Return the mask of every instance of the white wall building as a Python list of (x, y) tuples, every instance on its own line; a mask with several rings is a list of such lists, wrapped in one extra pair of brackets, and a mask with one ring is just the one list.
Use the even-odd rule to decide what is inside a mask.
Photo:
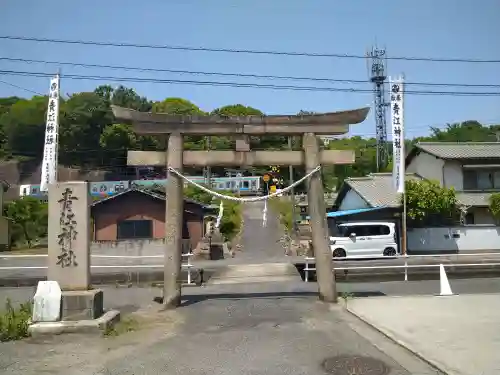
[[(459, 203), (468, 210), (464, 220), (466, 225), (450, 228), (421, 228), (408, 230), (408, 249), (427, 251), (445, 251), (500, 250), (500, 232), (489, 210), (489, 199), (492, 193), (500, 192), (500, 143), (469, 142), (461, 143), (443, 143), (428, 142), (416, 144), (406, 157), (406, 179), (424, 179), (437, 181), (441, 186), (456, 189)], [(391, 173), (374, 173), (364, 177), (346, 179), (338, 194), (335, 206), (340, 211), (379, 207), (401, 207), (400, 199), (393, 186)]]

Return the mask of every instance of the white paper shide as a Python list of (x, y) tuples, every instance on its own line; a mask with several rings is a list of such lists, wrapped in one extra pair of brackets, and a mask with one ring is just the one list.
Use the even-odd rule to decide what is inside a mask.
[(403, 78), (400, 77), (394, 80), (390, 79), (390, 94), (391, 116), (392, 132), (393, 154), (393, 180), (395, 188), (398, 193), (405, 193), (405, 156), (404, 133), (404, 108), (403, 104), (404, 90)]
[(59, 102), (59, 86), (60, 82), (59, 75), (50, 80), (50, 88), (48, 106), (46, 124), (44, 150), (41, 176), (40, 191), (48, 191), (48, 185), (57, 182), (58, 150)]

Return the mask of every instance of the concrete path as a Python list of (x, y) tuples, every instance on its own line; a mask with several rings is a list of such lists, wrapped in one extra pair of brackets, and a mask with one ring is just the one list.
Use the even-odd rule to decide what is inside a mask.
[[(318, 301), (311, 284), (297, 283), (271, 283), (273, 284), (221, 285), (189, 290), (182, 308), (168, 312), (157, 312), (147, 306), (143, 310), (150, 322), (139, 331), (112, 338), (103, 338), (86, 335), (60, 336), (45, 340), (29, 340), (0, 344), (0, 374), (59, 374), (63, 375), (116, 374), (181, 374), (280, 375), (322, 375), (326, 373), (345, 374), (427, 375), (436, 374), (430, 367), (376, 332), (368, 332), (362, 323), (338, 306), (333, 308)], [(332, 372), (342, 361), (334, 356), (355, 356), (350, 361), (358, 361), (362, 357), (367, 357), (372, 369), (361, 368)]]
[(288, 261), (284, 250), (279, 242), (284, 233), (280, 226), (278, 218), (268, 204), (267, 215), (267, 224), (263, 228), (263, 216), (264, 202), (255, 202), (249, 203), (243, 205), (243, 229), (240, 243), (242, 247), (242, 251), (236, 253), (235, 260), (238, 263), (245, 263), (249, 264), (254, 263), (275, 262)]
[(348, 301), (348, 310), (393, 339), (437, 366), (444, 372), (451, 375), (495, 375), (500, 374), (500, 294), (487, 295), (459, 295), (447, 297), (432, 296), (406, 297), (388, 297), (356, 299)]

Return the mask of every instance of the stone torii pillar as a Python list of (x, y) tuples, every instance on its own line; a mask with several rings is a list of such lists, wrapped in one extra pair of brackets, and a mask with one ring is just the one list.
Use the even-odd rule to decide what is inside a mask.
[[(349, 124), (362, 123), (366, 118), (370, 108), (321, 114), (288, 116), (284, 115), (231, 117), (215, 116), (179, 116), (156, 113), (148, 113), (112, 106), (113, 112), (117, 120), (133, 125), (137, 134), (163, 137), (169, 136), (167, 152), (128, 151), (128, 166), (166, 166), (181, 171), (183, 166), (205, 167), (210, 166), (224, 166), (229, 167), (240, 166), (289, 165), (296, 166), (305, 164), (308, 172), (321, 164), (353, 164), (355, 156), (352, 150), (319, 150), (317, 136), (324, 135), (341, 135), (349, 132)], [(165, 218), (166, 238), (164, 280), (164, 308), (177, 307), (181, 301), (181, 285), (180, 280), (182, 245), (183, 183), (178, 175), (168, 172), (166, 188), (166, 213)], [(323, 190), (320, 172), (310, 178), (308, 196), (309, 196), (313, 246), (315, 250), (319, 294), (321, 301), (336, 302), (336, 294), (331, 252), (329, 246)], [(303, 136), (304, 151), (252, 151), (249, 146), (248, 137), (258, 135)], [(183, 151), (183, 135), (214, 136), (232, 136), (237, 138), (235, 151), (204, 150), (200, 151)]]

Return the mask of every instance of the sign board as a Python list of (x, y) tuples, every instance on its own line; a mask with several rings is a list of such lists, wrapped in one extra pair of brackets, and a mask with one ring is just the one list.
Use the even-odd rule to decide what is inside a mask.
[(405, 155), (404, 132), (404, 116), (403, 97), (404, 93), (403, 78), (399, 78), (394, 80), (390, 79), (390, 95), (391, 117), (393, 152), (393, 181), (395, 189), (399, 193), (404, 193), (405, 189)]
[(48, 185), (57, 182), (58, 150), (58, 139), (59, 117), (59, 75), (50, 80), (50, 87), (46, 122), (46, 126), (44, 142), (44, 148), (42, 165), (40, 191), (44, 192), (48, 191)]
[(34, 322), (55, 322), (60, 320), (61, 303), (62, 293), (59, 285), (57, 281), (39, 281), (36, 292), (34, 296), (34, 300), (32, 320)]
[(270, 181), (270, 176), (267, 174), (266, 173), (263, 177), (263, 181), (266, 183)]

